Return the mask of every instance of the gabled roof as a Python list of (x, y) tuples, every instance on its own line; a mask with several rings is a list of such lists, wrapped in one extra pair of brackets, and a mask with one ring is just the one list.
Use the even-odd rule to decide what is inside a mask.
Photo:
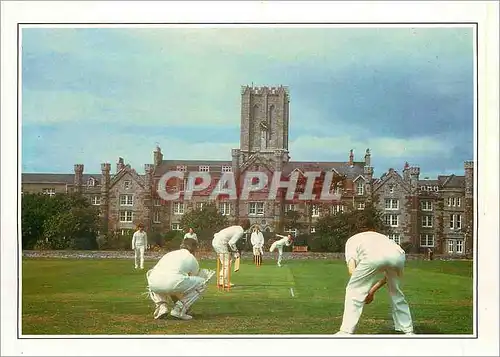
[(392, 178), (404, 189), (408, 192), (410, 191), (410, 187), (408, 183), (404, 181), (400, 174), (395, 170), (391, 169), (390, 170), (383, 174), (379, 180), (378, 180), (374, 186), (373, 191), (374, 192), (378, 191), (381, 187), (382, 187)]
[(109, 187), (111, 188), (112, 187), (121, 180), (124, 176), (128, 174), (143, 188), (145, 188), (145, 182), (144, 178), (140, 175), (133, 169), (128, 166), (125, 166), (118, 172), (111, 179)]
[(290, 161), (284, 165), (283, 174), (290, 175), (292, 171), (298, 169), (303, 172), (308, 171), (330, 171), (334, 170), (341, 175), (345, 175), (349, 179), (353, 179), (360, 175), (364, 175), (364, 162), (354, 162), (352, 167), (346, 162), (329, 162), (307, 161)]
[(440, 186), (444, 188), (461, 188), (465, 187), (465, 176), (457, 176), (453, 174), (451, 175), (446, 175), (438, 176), (439, 187)]

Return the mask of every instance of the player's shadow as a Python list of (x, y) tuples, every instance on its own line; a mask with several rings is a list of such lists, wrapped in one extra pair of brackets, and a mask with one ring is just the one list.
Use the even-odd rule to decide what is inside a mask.
[[(423, 324), (414, 324), (414, 331), (416, 335), (438, 335), (445, 334), (435, 326), (431, 325)], [(402, 333), (401, 332), (397, 332), (390, 326), (385, 326), (380, 329), (377, 333), (378, 334), (393, 335), (402, 335)]]

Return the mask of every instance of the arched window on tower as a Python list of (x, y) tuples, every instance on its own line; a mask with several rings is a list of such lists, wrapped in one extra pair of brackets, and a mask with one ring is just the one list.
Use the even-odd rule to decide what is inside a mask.
[(249, 126), (249, 149), (251, 150), (257, 146), (259, 146), (258, 141), (256, 144), (255, 140), (255, 137), (256, 127), (258, 128), (259, 127), (258, 118), (258, 112), (259, 110), (258, 105), (254, 105), (252, 108), (251, 116)]

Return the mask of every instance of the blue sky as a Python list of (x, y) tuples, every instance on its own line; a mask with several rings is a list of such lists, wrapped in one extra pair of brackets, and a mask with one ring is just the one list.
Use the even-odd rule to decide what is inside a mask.
[(421, 177), (455, 173), (463, 176), (463, 161), (473, 159), (474, 52), (472, 28), (408, 28), (192, 28), (22, 29), (22, 172), (72, 172), (74, 163), (83, 163), (87, 173), (99, 173), (101, 161), (115, 163), (120, 155), (140, 173), (146, 163), (152, 163), (152, 150), (159, 143), (166, 159), (230, 159), (231, 148), (239, 147), (240, 85), (287, 85), (290, 90), (290, 154), (293, 160), (346, 161), (350, 150), (354, 148), (355, 160), (362, 160), (366, 148), (370, 148), (376, 177), (392, 167), (400, 171), (406, 162), (421, 167)]

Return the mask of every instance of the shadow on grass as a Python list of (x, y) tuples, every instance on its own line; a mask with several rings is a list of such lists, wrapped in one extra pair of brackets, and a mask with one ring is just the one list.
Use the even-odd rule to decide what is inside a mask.
[[(414, 331), (416, 335), (440, 335), (445, 333), (438, 329), (435, 325), (421, 324), (415, 324), (414, 327)], [(384, 334), (388, 335), (392, 334), (401, 335), (403, 334), (400, 332), (395, 331), (391, 326), (385, 326), (381, 328), (375, 333), (380, 334)]]

